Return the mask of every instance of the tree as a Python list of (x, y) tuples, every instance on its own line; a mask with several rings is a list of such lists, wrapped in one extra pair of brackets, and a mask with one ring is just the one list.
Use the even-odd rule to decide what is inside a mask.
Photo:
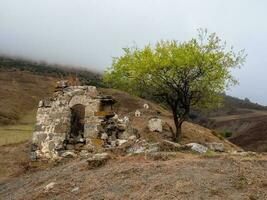
[(172, 111), (176, 131), (172, 130), (174, 141), (179, 141), (181, 133), (181, 127), (184, 121), (188, 119), (191, 108), (207, 108), (217, 106), (221, 103), (220, 93), (224, 92), (228, 87), (237, 83), (237, 82), (231, 74), (231, 69), (242, 66), (246, 56), (242, 50), (235, 53), (231, 47), (228, 51), (226, 47), (226, 43), (222, 43), (218, 36), (214, 33), (208, 34), (206, 30), (199, 30), (198, 37), (192, 39), (186, 42), (180, 43), (176, 41), (160, 41), (154, 46), (148, 45), (141, 49), (136, 47), (128, 48), (124, 48), (124, 55), (118, 58), (114, 58), (112, 66), (104, 73), (104, 82), (111, 87), (117, 88), (139, 96), (149, 96), (169, 106)]

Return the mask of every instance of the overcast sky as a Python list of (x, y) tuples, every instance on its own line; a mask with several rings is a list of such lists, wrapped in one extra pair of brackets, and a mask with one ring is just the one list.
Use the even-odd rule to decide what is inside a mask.
[(246, 64), (239, 70), (234, 71), (235, 76), (239, 80), (240, 84), (227, 93), (242, 98), (247, 97), (256, 102), (267, 105), (267, 81), (266, 77), (267, 73), (267, 22), (267, 0), (261, 0), (135, 0), (0, 0), (0, 53), (10, 55), (20, 56), (38, 60), (43, 60), (54, 63), (82, 66), (99, 71), (103, 70), (111, 65), (112, 58), (121, 55), (122, 48), (136, 44), (141, 47), (149, 43), (153, 44), (157, 41), (163, 39), (173, 39), (181, 41), (187, 40), (196, 35), (196, 28), (207, 28), (209, 32), (215, 32), (230, 45), (234, 45), (236, 50), (245, 48), (248, 55)]

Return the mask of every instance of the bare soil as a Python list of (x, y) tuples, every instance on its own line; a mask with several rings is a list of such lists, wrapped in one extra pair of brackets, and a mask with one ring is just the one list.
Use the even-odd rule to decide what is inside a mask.
[[(43, 163), (42, 168), (34, 167), (30, 167), (18, 176), (0, 181), (0, 195), (1, 199), (28, 199), (26, 200), (40, 199), (142, 199), (231, 199), (235, 200), (240, 199), (257, 199), (262, 200), (267, 199), (267, 155), (220, 155), (204, 156), (187, 153), (176, 153), (176, 155), (168, 160), (154, 160), (146, 155), (142, 155), (127, 157), (115, 157), (104, 166), (94, 169), (88, 169), (87, 164), (84, 160), (77, 159), (61, 163), (54, 166)], [(45, 187), (54, 181), (54, 186), (46, 191)]]

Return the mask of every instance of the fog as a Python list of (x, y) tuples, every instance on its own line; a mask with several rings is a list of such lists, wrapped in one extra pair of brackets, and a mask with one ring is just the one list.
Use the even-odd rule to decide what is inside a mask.
[(239, 70), (233, 72), (241, 84), (228, 91), (229, 94), (242, 98), (247, 97), (253, 101), (267, 105), (267, 96), (265, 92), (267, 88), (266, 70), (267, 58), (266, 51), (267, 43), (266, 39), (267, 33), (267, 25), (264, 20), (267, 19), (267, 1), (261, 0), (254, 1), (249, 0), (157, 0), (31, 0), (0, 0), (0, 53), (14, 56), (18, 56), (38, 60), (42, 60), (53, 63), (81, 66), (101, 72), (111, 65), (112, 57), (121, 56), (123, 47), (135, 45), (142, 46), (149, 43), (153, 44), (157, 41), (163, 39), (173, 39), (181, 41), (187, 40), (196, 35), (196, 28), (206, 28), (211, 32), (215, 32), (230, 45), (232, 45), (237, 49), (245, 49), (248, 55), (246, 64)]

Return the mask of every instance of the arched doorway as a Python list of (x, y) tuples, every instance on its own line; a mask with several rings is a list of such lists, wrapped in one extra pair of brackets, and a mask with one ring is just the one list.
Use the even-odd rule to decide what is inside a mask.
[(74, 105), (71, 109), (71, 127), (70, 138), (77, 142), (81, 140), (84, 136), (84, 124), (85, 110), (85, 106), (84, 106), (80, 104), (76, 104), (78, 105)]

